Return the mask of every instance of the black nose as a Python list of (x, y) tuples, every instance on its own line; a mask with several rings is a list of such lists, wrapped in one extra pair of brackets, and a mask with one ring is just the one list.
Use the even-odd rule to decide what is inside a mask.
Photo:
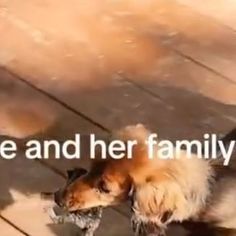
[(60, 207), (63, 207), (64, 206), (63, 199), (61, 191), (58, 191), (54, 193), (54, 200), (56, 204)]

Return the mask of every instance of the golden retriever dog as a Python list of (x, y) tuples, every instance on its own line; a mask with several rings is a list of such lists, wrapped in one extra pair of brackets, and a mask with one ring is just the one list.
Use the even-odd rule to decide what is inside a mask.
[[(168, 224), (172, 222), (181, 222), (190, 220), (210, 223), (218, 227), (232, 228), (236, 228), (236, 206), (235, 202), (236, 192), (236, 172), (228, 167), (220, 168), (219, 162), (215, 163), (201, 158), (194, 154), (189, 158), (183, 149), (178, 158), (164, 159), (158, 157), (158, 155), (151, 159), (148, 156), (146, 141), (150, 133), (143, 125), (137, 125), (135, 126), (129, 126), (117, 132), (114, 137), (122, 140), (125, 142), (129, 140), (137, 140), (138, 145), (135, 145), (133, 149), (133, 159), (124, 158), (117, 160), (110, 158), (102, 161), (98, 154), (98, 160), (93, 161), (91, 168), (86, 175), (73, 182), (69, 185), (58, 195), (56, 200), (59, 205), (64, 207), (69, 211), (75, 211), (100, 206), (104, 207), (118, 204), (131, 199), (133, 216), (132, 217), (133, 229), (136, 235), (164, 235)], [(226, 141), (236, 138), (236, 129), (235, 131), (228, 136)]]

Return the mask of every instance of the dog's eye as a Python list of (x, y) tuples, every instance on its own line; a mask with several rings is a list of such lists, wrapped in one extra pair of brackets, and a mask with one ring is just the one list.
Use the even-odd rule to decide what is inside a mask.
[(110, 191), (107, 185), (106, 186), (106, 182), (104, 180), (100, 180), (98, 184), (98, 190), (103, 193), (110, 193)]

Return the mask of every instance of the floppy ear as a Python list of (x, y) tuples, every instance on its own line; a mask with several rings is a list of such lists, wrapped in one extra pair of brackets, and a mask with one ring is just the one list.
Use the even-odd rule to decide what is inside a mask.
[(71, 181), (76, 179), (77, 178), (78, 178), (86, 174), (87, 172), (87, 170), (83, 168), (75, 168), (73, 169), (67, 170), (67, 179)]

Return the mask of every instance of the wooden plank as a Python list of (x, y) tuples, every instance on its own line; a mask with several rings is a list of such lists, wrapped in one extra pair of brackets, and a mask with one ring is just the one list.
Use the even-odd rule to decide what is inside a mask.
[(214, 0), (216, 1), (208, 0), (204, 1), (204, 0), (199, 1), (187, 0), (179, 0), (177, 1), (181, 3), (189, 6), (195, 10), (199, 11), (200, 12), (205, 15), (213, 17), (221, 23), (235, 30), (236, 22), (236, 14), (235, 16), (236, 8), (236, 4), (234, 0)]
[[(209, 17), (198, 14), (189, 7), (178, 4), (175, 0), (148, 1), (145, 5), (142, 1), (127, 3), (122, 1), (118, 3), (112, 2), (105, 2), (97, 7), (95, 1), (90, 1), (86, 4), (80, 1), (74, 2), (76, 6), (81, 6), (76, 8), (64, 1), (58, 6), (52, 1), (40, 6), (31, 1), (26, 4), (19, 4), (15, 1), (4, 3), (2, 10), (1, 33), (2, 31), (1, 46), (2, 50), (0, 58), (1, 64), (17, 68), (19, 73), (31, 70), (32, 78), (35, 82), (49, 86), (48, 81), (52, 84), (57, 80), (57, 85), (54, 89), (60, 89), (67, 86), (64, 82), (65, 77), (76, 86), (79, 82), (80, 87), (92, 84), (98, 86), (95, 82), (98, 77), (101, 83), (115, 71), (125, 70), (139, 72), (147, 69), (163, 54), (159, 43), (167, 44), (234, 81), (235, 71), (234, 67), (236, 44), (236, 36), (233, 31), (222, 26)], [(42, 22), (41, 15), (51, 20)], [(59, 36), (65, 34), (65, 39)], [(44, 66), (49, 68), (45, 72)], [(58, 22), (62, 24), (59, 29)], [(21, 60), (20, 64), (15, 62)], [(57, 7), (57, 12), (53, 10)]]
[[(136, 76), (128, 75), (128, 78), (151, 93), (160, 98), (168, 104), (174, 107), (176, 112), (181, 112), (196, 119), (202, 124), (215, 125), (216, 130), (223, 128), (223, 123), (221, 119), (218, 120), (222, 122), (222, 125), (213, 122), (211, 117), (215, 117), (216, 120), (218, 116), (220, 116), (235, 123), (236, 119), (235, 120), (236, 110), (234, 105), (236, 102), (236, 85), (210, 72), (204, 68), (196, 64), (191, 61), (176, 54), (171, 52), (162, 59), (163, 63), (160, 62), (155, 69), (141, 75), (146, 79), (145, 81)], [(208, 114), (209, 116), (205, 120), (200, 118), (198, 114)]]
[[(63, 97), (58, 94), (54, 94), (67, 103), (91, 117), (94, 117), (95, 120), (111, 129), (121, 127), (129, 124), (142, 122), (161, 135), (169, 134), (168, 135), (173, 138), (196, 137), (207, 131), (216, 131), (217, 127), (220, 127), (227, 130), (231, 128), (233, 123), (229, 122), (225, 124), (225, 119), (209, 109), (210, 106), (217, 110), (220, 104), (210, 99), (204, 99), (201, 95), (189, 93), (185, 90), (182, 91), (187, 98), (189, 94), (189, 100), (193, 99), (196, 103), (198, 110), (197, 110), (189, 104), (189, 115), (186, 114), (186, 109), (183, 105), (182, 101), (178, 101), (178, 94), (173, 94), (173, 89), (167, 90), (163, 87), (159, 87), (162, 92), (163, 101), (151, 96), (148, 94), (128, 83), (123, 82), (120, 87), (112, 86), (108, 89), (88, 92), (80, 92), (78, 96), (77, 94), (78, 100), (72, 99), (69, 96)], [(166, 97), (173, 95), (172, 99), (172, 103), (166, 103)], [(148, 85), (153, 88), (157, 88), (158, 84), (156, 82), (152, 82)], [(147, 82), (143, 82), (141, 86), (146, 86)], [(210, 118), (210, 123), (204, 122)], [(208, 104), (204, 103), (208, 100)]]
[[(210, 112), (195, 113), (195, 116), (185, 116), (185, 110), (183, 110), (177, 114), (172, 110), (173, 106), (168, 107), (165, 103), (156, 98), (151, 97), (147, 94), (136, 88), (131, 84), (124, 81), (121, 77), (117, 76), (109, 81), (109, 87), (106, 87), (94, 90), (82, 90), (74, 91), (76, 87), (70, 85), (70, 81), (63, 81), (67, 91), (70, 86), (73, 92), (66, 93), (62, 90), (54, 90), (55, 86), (50, 84), (45, 86), (45, 81), (41, 84), (36, 84), (41, 88), (47, 91), (68, 104), (74, 109), (78, 110), (97, 121), (97, 122), (110, 129), (121, 127), (127, 124), (136, 123), (144, 123), (151, 127), (155, 131), (161, 134), (165, 133), (173, 137), (186, 137), (189, 135), (198, 136), (207, 131), (215, 130), (215, 127), (221, 127), (224, 122), (227, 127), (223, 127), (223, 131), (231, 128), (233, 123), (225, 123), (223, 119), (219, 118), (214, 113)], [(165, 77), (165, 73), (171, 73), (173, 74), (175, 66), (180, 66), (172, 63), (177, 59), (183, 63), (183, 69), (186, 63), (182, 58), (166, 54), (168, 55), (159, 61), (159, 67), (156, 67), (154, 71), (162, 71), (166, 68), (169, 68), (167, 72), (158, 75), (158, 73), (153, 75), (159, 78)], [(215, 92), (209, 85), (204, 92), (215, 95), (222, 85), (222, 81), (208, 74), (211, 78), (211, 84), (218, 84), (217, 90)], [(226, 96), (231, 95), (230, 100), (234, 99), (233, 87), (230, 84), (224, 83), (231, 92), (224, 93)], [(209, 120), (209, 115), (211, 118), (211, 127), (203, 125), (203, 129), (199, 129), (199, 124), (205, 123), (205, 120)], [(30, 75), (26, 78), (32, 83), (35, 82)], [(181, 73), (176, 80), (181, 81), (182, 77)], [(143, 73), (143, 77), (147, 79), (148, 75)], [(203, 87), (199, 81), (198, 84), (202, 90), (204, 86)], [(201, 73), (204, 77), (205, 70), (201, 70)], [(149, 83), (155, 86), (156, 81)], [(137, 75), (134, 79), (140, 79)], [(200, 106), (204, 109), (204, 103)], [(187, 70), (186, 75), (191, 70)], [(195, 84), (198, 82), (195, 78)], [(155, 106), (155, 114), (153, 109)], [(191, 66), (192, 62), (189, 63)]]
[(235, 68), (236, 36), (235, 32), (219, 24), (209, 17), (197, 13), (190, 7), (181, 5), (173, 0), (164, 1), (166, 0), (158, 0), (150, 6), (152, 17), (154, 24), (150, 24), (150, 28), (145, 30), (152, 34), (157, 36), (157, 38), (162, 38), (163, 42), (171, 47), (192, 58), (198, 62), (210, 68), (235, 82)]
[[(167, 134), (171, 137), (176, 138), (193, 136), (194, 137), (199, 137), (205, 132), (215, 131), (219, 130), (223, 132), (232, 128), (234, 124), (231, 122), (225, 122), (225, 118), (219, 116), (214, 110), (219, 111), (219, 113), (227, 111), (229, 116), (233, 118), (236, 111), (226, 106), (222, 108), (221, 104), (210, 99), (205, 98), (198, 94), (193, 94), (187, 91), (198, 92), (208, 95), (215, 98), (224, 85), (225, 91), (219, 99), (234, 103), (235, 99), (234, 86), (224, 80), (218, 78), (190, 62), (186, 62), (183, 58), (170, 54), (170, 56), (163, 58), (163, 63), (159, 62), (161, 66), (156, 68), (156, 74), (151, 73), (142, 75), (147, 79), (144, 83), (137, 77), (130, 77), (134, 81), (139, 81), (142, 86), (152, 88), (152, 91), (156, 90), (156, 94), (161, 97), (163, 101), (153, 97), (125, 81), (119, 76), (120, 83), (117, 86), (117, 81), (110, 81), (110, 86), (104, 89), (100, 89), (76, 93), (70, 96), (56, 92), (55, 91), (54, 95), (76, 109), (91, 117), (107, 128), (112, 129), (118, 128), (128, 124), (137, 123), (143, 123), (148, 125), (153, 131), (157, 131), (162, 135)], [(186, 98), (188, 94), (198, 108), (198, 111), (193, 106), (188, 111), (193, 113), (186, 117), (186, 107), (181, 105), (185, 102), (179, 100), (182, 92)], [(172, 93), (176, 86), (182, 87), (183, 91), (180, 89), (179, 93)], [(199, 81), (197, 75), (207, 79)], [(168, 96), (173, 96), (171, 101), (167, 101)], [(48, 92), (54, 92), (49, 87)], [(160, 81), (155, 81), (157, 77)]]
[(22, 236), (25, 234), (23, 234), (19, 231), (13, 227), (5, 221), (1, 219), (0, 218), (0, 222), (1, 234), (5, 236)]
[[(126, 82), (121, 78), (119, 77), (110, 81), (110, 86), (107, 88), (88, 91), (89, 90), (74, 93), (70, 92), (70, 95), (63, 92), (62, 93), (55, 91), (54, 96), (62, 100), (73, 108), (76, 109), (90, 117), (109, 129), (113, 129), (121, 127), (128, 124), (137, 123), (143, 123), (148, 125), (153, 131), (157, 131), (161, 135), (168, 134), (168, 136), (174, 138), (189, 137), (194, 137), (202, 135), (205, 132), (216, 129), (213, 127), (218, 127), (220, 122), (224, 123), (222, 119), (217, 116), (213, 117), (212, 122), (212, 127), (204, 125), (201, 130), (199, 127), (201, 120), (206, 120), (210, 113), (200, 113), (195, 116), (185, 116), (185, 111), (177, 112), (172, 106), (168, 106), (162, 101), (149, 95), (138, 88), (134, 87), (131, 83)], [(230, 129), (232, 125), (228, 121), (225, 128)], [(53, 86), (46, 91), (53, 93)], [(27, 78), (32, 82), (31, 78)], [(72, 125), (69, 127), (77, 127)], [(54, 134), (52, 135), (56, 136), (58, 135)]]
[[(15, 2), (6, 3), (1, 28), (4, 32), (1, 46), (4, 52), (2, 56), (2, 63), (30, 79), (29, 81), (48, 91), (52, 90), (56, 93), (70, 93), (72, 89), (76, 95), (79, 90), (94, 87), (110, 86), (110, 79), (117, 71), (131, 74), (135, 71), (135, 76), (142, 80), (146, 80), (145, 74), (158, 72), (169, 59), (173, 64), (175, 59), (182, 61), (180, 57), (170, 55), (161, 45), (170, 39), (170, 46), (178, 47), (179, 43), (175, 41), (171, 44), (172, 40), (178, 39), (178, 35), (173, 34), (173, 32), (182, 32), (187, 46), (197, 51), (191, 54), (198, 55), (198, 52), (205, 53), (207, 58), (224, 58), (224, 53), (217, 48), (212, 53), (210, 44), (216, 41), (212, 34), (208, 34), (209, 23), (211, 30), (224, 30), (205, 17), (200, 22), (197, 14), (185, 7), (179, 5), (173, 1), (157, 1), (142, 5), (140, 1), (137, 5), (107, 3), (95, 9), (96, 15), (93, 10), (86, 12), (86, 19), (94, 23), (92, 28), (83, 20), (75, 31), (75, 17), (85, 17), (82, 13), (84, 7), (93, 6), (94, 2), (90, 1), (87, 5), (75, 10), (65, 2), (61, 2), (58, 12), (49, 11), (55, 7), (52, 1), (47, 7), (43, 5), (39, 7), (33, 3), (29, 5), (19, 5)], [(194, 82), (203, 94), (215, 98), (222, 84), (226, 85), (219, 76), (212, 76), (212, 81), (200, 79)], [(54, 32), (49, 31), (52, 27), (56, 27), (55, 23), (59, 20), (57, 12), (68, 26), (63, 32), (68, 38), (72, 37), (71, 33), (74, 32), (72, 39), (81, 40), (81, 33), (85, 36), (83, 45), (70, 41), (65, 42)], [(49, 34), (54, 43), (43, 44), (35, 42), (31, 35), (38, 27), (44, 36)], [(228, 84), (225, 90), (229, 91), (220, 96), (223, 102), (235, 102), (233, 94), (234, 87)], [(96, 13), (102, 17), (104, 7), (107, 11), (107, 17), (111, 17), (111, 22), (107, 25), (97, 21)], [(48, 24), (42, 23), (39, 17), (41, 13), (53, 20)], [(60, 48), (61, 43), (66, 43), (67, 52), (71, 59), (65, 59), (65, 52)], [(100, 28), (102, 37), (94, 41), (90, 31), (95, 34)], [(38, 9), (37, 15), (32, 16), (29, 8)], [(63, 16), (64, 6), (72, 17)], [(183, 83), (181, 78), (177, 78), (178, 83), (185, 85), (188, 79)], [(234, 45), (226, 43), (231, 49), (227, 51), (233, 52)], [(109, 47), (105, 47), (108, 45), (106, 36), (109, 36)], [(121, 53), (114, 53), (114, 47)], [(13, 61), (21, 59), (20, 64)], [(18, 38), (18, 42), (14, 42), (13, 38)], [(20, 41), (25, 42), (22, 47)], [(87, 60), (80, 60), (81, 56)], [(225, 43), (224, 39), (219, 43)], [(34, 50), (34, 54), (28, 53)], [(214, 83), (218, 85), (216, 90)], [(229, 67), (223, 65), (224, 69)], [(214, 89), (209, 88), (214, 85)], [(231, 40), (232, 36), (227, 38)], [(214, 56), (216, 51), (218, 55)], [(205, 36), (204, 40), (200, 39)], [(197, 26), (201, 23), (201, 27)], [(10, 59), (14, 55), (14, 59)]]
[[(73, 132), (78, 131), (85, 134), (88, 130), (92, 132), (97, 132), (101, 130), (75, 114), (49, 98), (43, 94), (40, 93), (21, 82), (5, 70), (0, 69), (0, 99), (1, 105), (0, 110), (1, 118), (0, 131), (1, 135), (6, 135), (18, 138), (24, 138), (36, 135), (45, 135), (49, 138), (54, 138), (54, 131), (58, 132), (56, 137), (60, 140), (60, 138), (67, 139)], [(60, 128), (59, 130), (54, 130), (57, 123)], [(64, 122), (69, 120), (71, 122)], [(59, 133), (61, 137), (58, 137)]]

